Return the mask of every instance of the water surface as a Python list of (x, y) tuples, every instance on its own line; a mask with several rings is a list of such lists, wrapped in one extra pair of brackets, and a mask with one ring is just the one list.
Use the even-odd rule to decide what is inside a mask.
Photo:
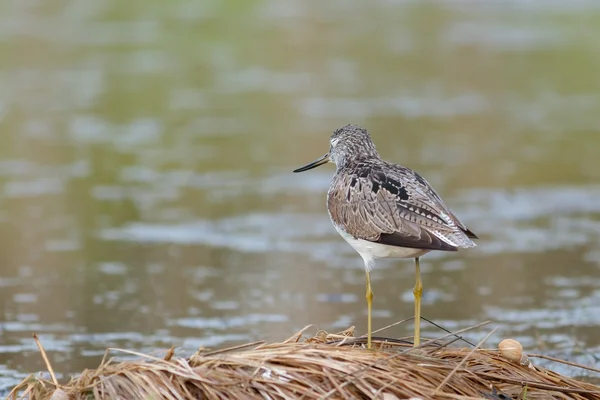
[[(0, 387), (8, 388), (28, 373), (46, 369), (30, 334), (37, 333), (62, 377), (97, 365), (107, 346), (157, 353), (176, 344), (183, 355), (201, 346), (213, 348), (260, 339), (279, 340), (309, 324), (332, 332), (355, 325), (358, 333), (365, 332), (364, 273), (360, 257), (338, 236), (328, 220), (323, 201), (334, 167), (328, 166), (297, 175), (290, 172), (326, 152), (331, 131), (350, 122), (368, 127), (383, 157), (415, 169), (428, 178), (460, 218), (481, 237), (477, 249), (456, 253), (434, 253), (423, 258), (424, 316), (452, 330), (490, 319), (501, 328), (489, 345), (511, 336), (530, 350), (597, 366), (600, 355), (600, 101), (599, 7), (593, 2), (511, 2), (474, 6), (472, 2), (300, 1), (107, 2), (50, 0), (9, 2), (0, 7), (0, 239)], [(380, 261), (372, 275), (375, 296), (374, 325), (378, 327), (412, 316), (412, 261)], [(388, 330), (388, 336), (410, 335), (411, 324)], [(553, 365), (560, 372), (578, 376), (583, 372)], [(438, 329), (425, 325), (425, 335), (439, 335)], [(485, 330), (468, 335), (477, 342)]]

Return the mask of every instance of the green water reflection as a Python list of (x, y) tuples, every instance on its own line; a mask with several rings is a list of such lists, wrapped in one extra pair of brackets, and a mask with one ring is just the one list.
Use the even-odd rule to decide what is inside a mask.
[[(434, 254), (423, 259), (424, 315), (451, 329), (493, 318), (501, 328), (496, 338), (516, 336), (529, 348), (593, 364), (579, 349), (600, 353), (600, 202), (600, 135), (597, 128), (600, 108), (600, 10), (593, 4), (511, 2), (504, 6), (458, 2), (344, 2), (292, 1), (108, 2), (50, 0), (43, 2), (7, 2), (0, 6), (0, 245), (0, 381), (10, 385), (20, 374), (45, 369), (30, 336), (32, 331), (39, 333), (59, 371), (69, 373), (95, 366), (108, 345), (147, 351), (181, 345), (183, 351), (259, 339), (280, 339), (311, 323), (330, 332), (354, 325), (363, 333), (366, 319), (362, 262), (329, 225), (323, 202), (333, 169), (325, 167), (300, 176), (290, 171), (325, 153), (333, 129), (351, 122), (367, 126), (384, 158), (410, 166), (426, 176), (458, 214), (482, 238), (478, 249), (458, 254)], [(412, 267), (410, 262), (381, 262), (373, 275), (376, 327), (412, 316)], [(389, 336), (410, 334), (410, 325), (391, 329)]]

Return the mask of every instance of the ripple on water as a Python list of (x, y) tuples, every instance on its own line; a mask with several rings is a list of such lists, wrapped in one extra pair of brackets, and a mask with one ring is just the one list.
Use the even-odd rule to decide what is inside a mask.
[(469, 225), (477, 225), (477, 234), (491, 236), (480, 243), (478, 251), (487, 254), (494, 254), (510, 252), (537, 252), (554, 249), (568, 248), (572, 246), (597, 243), (600, 237), (600, 220), (589, 219), (589, 215), (600, 214), (600, 204), (597, 200), (600, 195), (600, 186), (564, 187), (522, 188), (509, 191), (489, 190), (474, 190), (466, 192), (460, 199), (462, 204), (457, 212)]
[[(498, 190), (474, 190), (466, 192), (453, 202), (455, 211), (467, 225), (477, 226), (477, 234), (486, 237), (471, 256), (516, 252), (536, 252), (594, 243), (600, 241), (600, 220), (589, 219), (590, 214), (600, 214), (600, 186), (523, 188), (510, 191)], [(269, 213), (256, 213), (212, 221), (202, 220), (190, 223), (170, 225), (166, 224), (136, 223), (116, 228), (101, 229), (98, 234), (101, 239), (108, 240), (194, 244), (230, 248), (241, 251), (254, 252), (282, 251), (309, 254), (315, 259), (322, 260), (330, 259), (335, 254), (353, 255), (353, 250), (339, 241), (323, 207), (321, 214)], [(270, 177), (265, 186), (268, 190), (287, 192), (285, 184), (277, 189), (280, 180)], [(325, 184), (323, 179), (317, 177), (313, 184), (299, 184), (308, 187), (319, 188)], [(435, 253), (438, 258), (448, 255)]]
[(192, 223), (172, 225), (162, 224), (148, 224), (140, 223), (130, 224), (120, 228), (112, 228), (100, 230), (98, 235), (105, 240), (120, 240), (125, 241), (191, 244), (202, 244), (210, 246), (232, 248), (240, 251), (257, 252), (280, 251), (293, 251), (296, 246), (295, 239), (305, 234), (302, 230), (289, 229), (289, 226), (305, 226), (308, 218), (314, 222), (313, 226), (319, 226), (320, 218), (289, 214), (268, 214), (253, 214), (214, 221), (202, 220)]
[(206, 318), (201, 317), (189, 318), (182, 318), (169, 321), (169, 324), (182, 327), (191, 328), (225, 330), (230, 328), (254, 325), (262, 323), (271, 323), (284, 322), (288, 321), (288, 317), (285, 315), (271, 314), (250, 314), (242, 316)]
[(572, 299), (563, 298), (553, 304), (549, 304), (543, 308), (513, 309), (490, 307), (486, 309), (487, 314), (491, 316), (498, 322), (510, 327), (514, 331), (523, 331), (531, 329), (547, 329), (553, 331), (559, 328), (570, 328), (576, 326), (579, 328), (588, 327), (595, 327), (600, 325), (600, 298), (597, 294), (592, 296), (580, 297)]
[(30, 374), (19, 371), (7, 369), (4, 365), (0, 364), (0, 394), (3, 398), (9, 394), (10, 390), (18, 384), (25, 378)]

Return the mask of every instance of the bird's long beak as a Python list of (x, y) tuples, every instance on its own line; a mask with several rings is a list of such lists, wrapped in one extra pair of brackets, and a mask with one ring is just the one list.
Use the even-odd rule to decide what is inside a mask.
[(326, 154), (320, 158), (304, 166), (293, 171), (294, 173), (303, 172), (317, 167), (330, 161), (329, 153)]

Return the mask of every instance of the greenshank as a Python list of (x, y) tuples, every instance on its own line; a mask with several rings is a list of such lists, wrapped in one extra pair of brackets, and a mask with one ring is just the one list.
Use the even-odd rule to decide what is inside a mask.
[(373, 292), (371, 287), (370, 272), (379, 258), (415, 258), (416, 282), (413, 290), (415, 307), (414, 334), (414, 347), (420, 344), (421, 299), (423, 287), (420, 275), (419, 258), (432, 250), (455, 251), (460, 248), (469, 248), (477, 245), (471, 240), (478, 238), (451, 211), (425, 179), (413, 170), (381, 159), (367, 130), (355, 125), (347, 125), (335, 131), (331, 137), (329, 152), (322, 157), (293, 172), (303, 172), (329, 162), (336, 163), (336, 171), (327, 194), (327, 211), (336, 230), (360, 255), (364, 261), (366, 276), (366, 297), (368, 309), (367, 347), (371, 349), (371, 315)]

